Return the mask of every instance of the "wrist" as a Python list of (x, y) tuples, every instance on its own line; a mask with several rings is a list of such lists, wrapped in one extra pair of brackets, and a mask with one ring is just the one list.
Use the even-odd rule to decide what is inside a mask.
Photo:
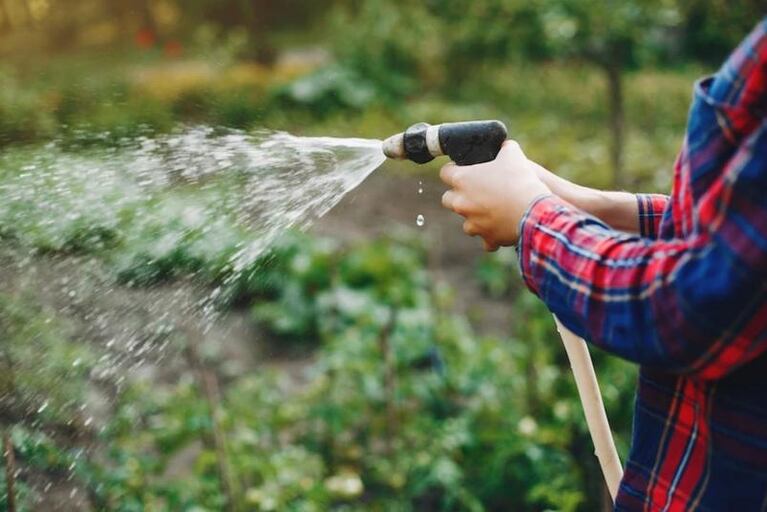
[(598, 203), (598, 198), (594, 195), (595, 190), (576, 184), (554, 174), (539, 164), (532, 162), (538, 177), (553, 194), (571, 204), (581, 209), (585, 209), (586, 206)]
[(535, 223), (542, 219), (543, 213), (552, 201), (557, 202), (560, 197), (550, 192), (536, 196), (530, 203), (519, 220), (517, 226), (517, 239), (515, 244), (519, 256), (522, 257), (524, 252), (523, 247), (527, 235), (529, 237), (530, 225)]
[(589, 214), (599, 218), (608, 213), (610, 209), (610, 202), (609, 194), (604, 191), (585, 187), (578, 186), (578, 190), (575, 199), (567, 201)]
[(513, 223), (516, 229), (514, 236), (514, 240), (511, 245), (516, 245), (522, 233), (522, 228), (524, 224), (524, 220), (537, 203), (539, 203), (543, 198), (555, 196), (549, 188), (540, 182), (540, 186), (528, 187), (525, 193), (524, 199), (518, 202), (519, 211), (515, 212), (512, 217)]

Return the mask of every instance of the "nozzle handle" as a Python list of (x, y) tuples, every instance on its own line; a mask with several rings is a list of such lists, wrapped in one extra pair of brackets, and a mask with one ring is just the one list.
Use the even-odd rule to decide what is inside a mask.
[(438, 133), (440, 146), (444, 154), (448, 155), (455, 163), (462, 166), (482, 163), (494, 160), (500, 151), (503, 144), (507, 138), (508, 134), (506, 127), (502, 122), (496, 120), (476, 121), (440, 124)]
[(384, 154), (390, 158), (407, 159), (420, 164), (426, 163), (441, 155), (447, 155), (459, 165), (471, 165), (490, 161), (495, 159), (507, 137), (507, 128), (502, 122), (495, 120), (448, 123), (433, 125), (422, 123), (414, 124), (405, 131), (387, 138), (382, 145)]

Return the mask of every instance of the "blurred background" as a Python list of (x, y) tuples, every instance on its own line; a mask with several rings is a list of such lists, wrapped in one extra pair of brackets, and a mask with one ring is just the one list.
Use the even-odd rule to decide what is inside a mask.
[[(212, 243), (200, 254), (180, 237), (160, 255), (146, 252), (145, 243), (95, 219), (59, 223), (39, 234), (25, 231), (16, 214), (0, 207), (0, 424), (4, 444), (0, 510), (171, 510), (590, 511), (610, 508), (566, 360), (548, 313), (520, 284), (513, 249), (484, 256), (477, 241), (462, 236), (460, 220), (439, 209), (438, 164), (387, 163), (308, 232), (286, 234), (252, 274), (234, 284), (217, 325), (200, 336), (154, 329), (143, 342), (169, 345), (166, 355), (109, 378), (96, 372), (108, 325), (94, 334), (93, 303), (120, 315), (138, 304), (185, 290), (190, 280), (212, 289), (221, 286), (215, 267), (229, 253)], [(693, 80), (712, 71), (764, 13), (759, 0), (423, 0), (0, 0), (0, 190), (7, 198), (20, 174), (37, 172), (25, 163), (55, 153), (57, 159), (111, 149), (140, 138), (150, 139), (188, 125), (288, 131), (300, 135), (383, 138), (414, 123), (494, 118), (503, 120), (531, 158), (581, 184), (641, 191), (668, 191), (675, 154), (681, 144)], [(602, 391), (623, 458), (628, 447), (636, 372), (632, 366), (592, 350)], [(71, 275), (94, 258), (115, 281), (108, 298), (81, 288), (77, 299), (45, 288), (56, 276)], [(155, 326), (152, 318), (126, 314), (109, 322)], [(153, 240), (174, 227), (172, 214), (145, 236)], [(57, 183), (41, 182), (35, 194), (44, 195)]]

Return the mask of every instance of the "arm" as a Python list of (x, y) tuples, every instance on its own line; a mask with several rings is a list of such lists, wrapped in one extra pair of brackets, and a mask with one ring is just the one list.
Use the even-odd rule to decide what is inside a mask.
[[(483, 237), (488, 248), (518, 243), (523, 279), (569, 329), (609, 351), (640, 364), (709, 379), (720, 378), (767, 350), (767, 121), (765, 121), (737, 146), (719, 144), (720, 139), (713, 139), (728, 156), (696, 205), (699, 229), (686, 239), (655, 240), (617, 231), (551, 193), (516, 143), (507, 143), (493, 162), (464, 167), (449, 164), (442, 168), (442, 179), (453, 188), (443, 195), (443, 204), (466, 218), (465, 232)], [(711, 167), (708, 159), (684, 157), (676, 164), (693, 167), (688, 174), (695, 174), (698, 166)]]
[(639, 363), (711, 379), (719, 378), (767, 351), (767, 121), (763, 107), (767, 98), (767, 21), (762, 21), (727, 61), (719, 74), (696, 85), (696, 100), (691, 109), (685, 146), (677, 164), (688, 182), (680, 195), (694, 211), (695, 225), (686, 231), (688, 238), (671, 240), (650, 240), (657, 235), (657, 220), (665, 200), (657, 196), (638, 196), (640, 228), (645, 238), (623, 235), (553, 197), (540, 199), (530, 208), (521, 225), (520, 261), (525, 281), (570, 328), (604, 348)]
[(688, 239), (655, 240), (619, 233), (553, 195), (540, 197), (531, 205), (521, 223), (521, 239), (518, 247), (523, 277), (529, 288), (540, 297), (568, 328), (605, 349), (637, 363), (710, 379), (720, 378), (767, 350), (767, 157), (767, 123), (763, 123), (735, 152), (717, 182), (711, 185), (699, 204), (701, 231)]
[(618, 191), (603, 191), (578, 185), (554, 174), (538, 164), (533, 162), (537, 176), (555, 195), (579, 209), (597, 218), (614, 229), (631, 233), (637, 233), (650, 238), (657, 238), (657, 227), (668, 200), (668, 196), (652, 194), (635, 194)]
[[(676, 166), (686, 181), (680, 194), (685, 208), (694, 209), (692, 225), (684, 231), (685, 238), (657, 240), (617, 231), (551, 193), (517, 145), (505, 145), (495, 161), (460, 169), (450, 165), (443, 167), (442, 179), (453, 188), (442, 197), (445, 206), (466, 217), (465, 232), (483, 237), (487, 247), (518, 244), (524, 281), (571, 330), (612, 352), (638, 363), (708, 379), (718, 379), (767, 351), (767, 119), (764, 108), (767, 97), (767, 20), (761, 22), (715, 77), (698, 83), (684, 148)], [(637, 212), (642, 233), (657, 231), (655, 200), (643, 202), (641, 195)]]

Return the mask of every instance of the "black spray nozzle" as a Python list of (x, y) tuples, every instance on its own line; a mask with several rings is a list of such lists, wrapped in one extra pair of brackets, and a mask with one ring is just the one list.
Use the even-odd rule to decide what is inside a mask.
[(489, 121), (475, 121), (430, 125), (426, 123), (419, 123), (410, 127), (404, 132), (388, 138), (383, 142), (383, 150), (388, 158), (408, 159), (417, 163), (426, 163), (438, 156), (447, 155), (459, 165), (471, 165), (494, 160), (507, 136), (506, 126), (501, 121), (491, 120)]

